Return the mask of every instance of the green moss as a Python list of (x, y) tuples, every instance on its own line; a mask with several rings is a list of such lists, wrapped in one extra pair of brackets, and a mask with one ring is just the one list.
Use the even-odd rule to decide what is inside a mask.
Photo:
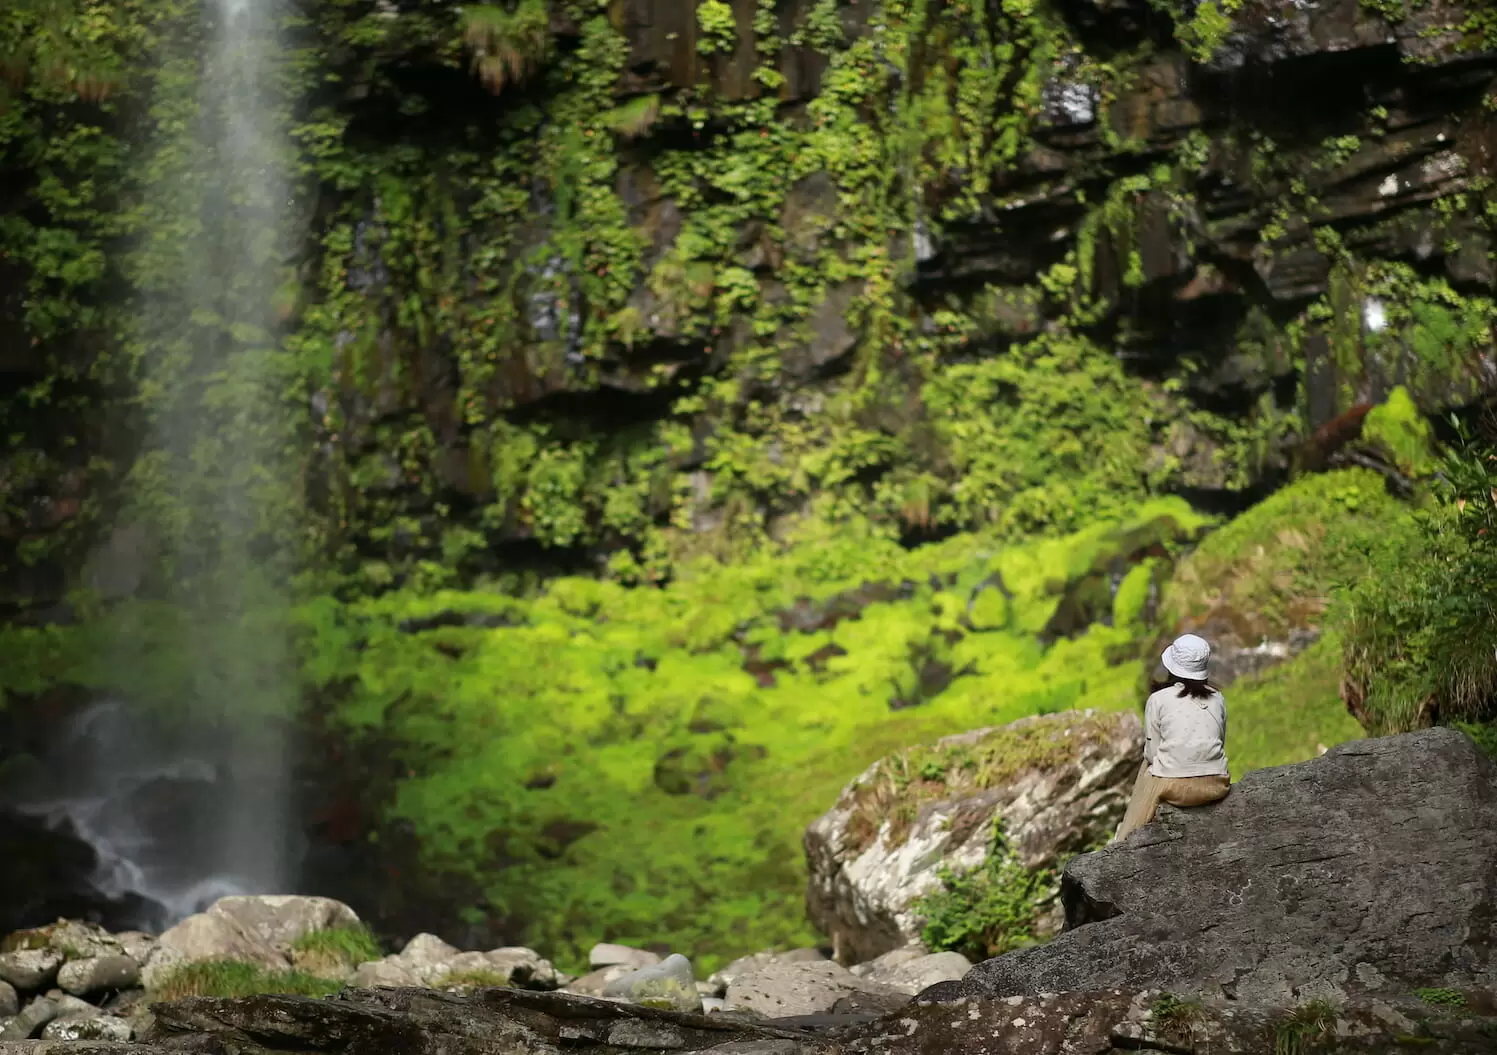
[(1177, 568), (1162, 593), (1162, 618), (1166, 626), (1200, 626), (1212, 620), (1231, 628), (1249, 647), (1264, 639), (1283, 640), (1291, 629), (1319, 626), (1336, 588), (1356, 583), (1417, 533), (1410, 511), (1387, 493), (1382, 477), (1365, 469), (1304, 476), (1211, 534)]
[(272, 971), (254, 964), (229, 960), (222, 960), (182, 965), (169, 971), (150, 988), (149, 995), (154, 1000), (164, 1002), (199, 996), (232, 998), (265, 994), (285, 994), (316, 997), (329, 996), (343, 988), (340, 982), (301, 971)]
[[(392, 744), (411, 775), (400, 784), (392, 816), (413, 825), (424, 846), (424, 867), (454, 870), (484, 884), (493, 911), (530, 921), (524, 941), (578, 964), (591, 941), (662, 942), (709, 963), (753, 948), (814, 941), (804, 922), (801, 832), (868, 765), (906, 745), (1038, 713), (1080, 708), (1120, 710), (1135, 706), (1136, 671), (1117, 657), (1136, 655), (1135, 629), (1097, 624), (1046, 649), (1037, 641), (1071, 579), (1088, 573), (1123, 538), (1144, 530), (1187, 536), (1201, 520), (1172, 499), (1146, 506), (1121, 526), (1102, 524), (1070, 537), (1011, 546), (968, 535), (908, 552), (867, 524), (806, 524), (783, 553), (687, 565), (667, 588), (634, 588), (583, 579), (559, 579), (530, 601), (481, 592), (397, 593), (344, 605), (327, 600), (304, 610), (304, 666), (318, 691), (335, 693), (339, 726), (355, 738), (367, 733)], [(1000, 581), (1009, 598), (1003, 626), (965, 629), (968, 603)], [(467, 623), (407, 634), (400, 623), (455, 612)], [(553, 777), (542, 790), (526, 786), (537, 771)]]
[(1364, 419), (1362, 438), (1380, 447), (1392, 460), (1394, 465), (1408, 477), (1424, 476), (1433, 469), (1435, 463), (1432, 436), (1429, 426), (1404, 387), (1396, 386), (1383, 403), (1373, 408)]
[(1342, 644), (1334, 635), (1327, 635), (1290, 660), (1259, 674), (1239, 679), (1226, 690), (1229, 724), (1227, 751), (1234, 780), (1253, 770), (1311, 760), (1324, 749), (1364, 736), (1364, 730), (1350, 714), (1340, 696), (1342, 672)]
[(297, 960), (305, 968), (305, 959), (317, 959), (332, 964), (350, 967), (380, 959), (384, 954), (378, 942), (366, 926), (360, 925), (336, 927), (313, 931), (298, 937), (291, 945), (293, 951), (302, 955)]
[(509, 985), (510, 979), (504, 974), (490, 970), (471, 970), (465, 971), (453, 972), (443, 976), (437, 983), (437, 988), (455, 989), (459, 990), (494, 987), (505, 987)]
[(1114, 722), (1100, 714), (1070, 722), (1060, 721), (997, 729), (974, 743), (910, 748), (881, 761), (859, 784), (853, 795), (852, 810), (847, 822), (850, 843), (856, 850), (870, 843), (887, 821), (889, 844), (899, 845), (922, 804), (1004, 784), (1025, 770), (1046, 770), (1074, 758), (1077, 752), (1107, 739)]
[(1463, 1008), (1468, 1004), (1465, 994), (1458, 990), (1437, 987), (1416, 989), (1414, 995), (1426, 1003), (1453, 1008)]

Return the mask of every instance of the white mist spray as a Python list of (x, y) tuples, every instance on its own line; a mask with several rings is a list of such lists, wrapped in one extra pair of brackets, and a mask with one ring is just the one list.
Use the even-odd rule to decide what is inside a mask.
[[(153, 187), (141, 257), (140, 347), (144, 373), (141, 404), (152, 428), (134, 471), (135, 520), (156, 538), (163, 566), (144, 589), (169, 631), (152, 639), (171, 662), (166, 687), (100, 703), (80, 716), (56, 750), (50, 785), (29, 808), (75, 830), (97, 852), (97, 892), (133, 904), (139, 926), (162, 927), (227, 893), (288, 893), (296, 877), (286, 728), (297, 698), (286, 603), (298, 532), (293, 423), (286, 402), (291, 373), (277, 337), (273, 304), (288, 259), (286, 145), (280, 107), (279, 0), (208, 0), (201, 34), (174, 38), (154, 99), (159, 142), (150, 162)], [(155, 663), (121, 634), (110, 662), (120, 665)]]

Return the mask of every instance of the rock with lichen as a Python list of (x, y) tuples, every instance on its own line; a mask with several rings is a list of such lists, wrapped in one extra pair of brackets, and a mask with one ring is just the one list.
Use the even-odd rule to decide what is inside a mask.
[(1067, 866), (1062, 884), (1067, 930), (1047, 945), (1018, 950), (979, 964), (960, 982), (940, 984), (922, 996), (947, 1002), (1127, 986), (1166, 988), (1182, 994), (1286, 1007), (1297, 1000), (1408, 993), (1420, 988), (1489, 989), (1497, 983), (1492, 951), (1497, 936), (1497, 767), (1464, 733), (1440, 728), (1340, 745), (1312, 761), (1250, 772), (1218, 803), (1190, 810), (1162, 806), (1156, 820), (1102, 851), (1077, 857)]
[(809, 864), (808, 907), (813, 922), (832, 938), (835, 957), (844, 964), (866, 961), (919, 940), (922, 922), (914, 907), (919, 898), (939, 888), (941, 868), (973, 869), (987, 859), (996, 823), (1002, 827), (1006, 846), (1030, 869), (1053, 867), (1068, 853), (1079, 852), (1108, 838), (1120, 819), (1142, 750), (1141, 724), (1133, 713), (1105, 714), (1087, 711), (1032, 717), (1001, 727), (976, 730), (903, 752), (874, 764), (846, 787), (835, 806), (806, 829), (804, 844)]

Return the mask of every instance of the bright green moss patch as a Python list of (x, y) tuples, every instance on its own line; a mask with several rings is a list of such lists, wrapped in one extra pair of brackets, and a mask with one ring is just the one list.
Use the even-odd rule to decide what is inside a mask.
[(1226, 690), (1228, 721), (1227, 752), (1234, 780), (1252, 770), (1306, 761), (1317, 756), (1322, 749), (1365, 736), (1364, 730), (1349, 713), (1339, 694), (1342, 669), (1340, 641), (1326, 636), (1290, 660), (1260, 674), (1239, 679)]
[(523, 941), (575, 965), (591, 941), (663, 942), (712, 966), (723, 957), (764, 947), (814, 942), (805, 922), (801, 831), (869, 764), (911, 744), (1041, 713), (1080, 708), (1119, 710), (1135, 706), (1137, 629), (1110, 626), (1110, 597), (1090, 623), (1044, 647), (1039, 638), (1076, 582), (1121, 553), (1180, 545), (1204, 524), (1179, 500), (1162, 500), (1073, 536), (1015, 546), (972, 534), (910, 551), (858, 523), (808, 528), (782, 553), (689, 567), (666, 589), (563, 578), (530, 601), (479, 592), (396, 593), (342, 607), (328, 600), (305, 609), (305, 667), (318, 687), (341, 699), (337, 717), (353, 737), (367, 731), (393, 744), (405, 771), (392, 812), (419, 833), (429, 866), (470, 874), (488, 890), (487, 911), (529, 921)]
[(183, 965), (170, 971), (149, 989), (151, 998), (158, 1001), (168, 1001), (197, 996), (240, 997), (261, 994), (286, 994), (317, 997), (332, 995), (342, 989), (342, 983), (299, 970), (285, 971), (272, 971), (254, 964), (229, 960), (222, 960)]
[(1363, 426), (1363, 439), (1380, 447), (1392, 460), (1394, 465), (1408, 477), (1422, 476), (1433, 468), (1435, 462), (1430, 428), (1405, 387), (1396, 386), (1385, 402), (1372, 409), (1366, 416)]
[(1304, 476), (1208, 536), (1196, 550), (1180, 563), (1166, 587), (1162, 612), (1165, 626), (1201, 626), (1211, 620), (1232, 629), (1244, 643), (1254, 644), (1263, 639), (1282, 640), (1291, 629), (1318, 626), (1336, 588), (1358, 582), (1413, 536), (1416, 527), (1407, 507), (1388, 495), (1380, 475), (1361, 469)]

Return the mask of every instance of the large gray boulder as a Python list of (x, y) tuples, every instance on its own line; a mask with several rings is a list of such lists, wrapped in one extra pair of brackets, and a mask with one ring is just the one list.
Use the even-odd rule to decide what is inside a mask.
[(222, 897), (203, 913), (192, 915), (163, 933), (149, 955), (141, 973), (142, 980), (151, 987), (175, 969), (185, 965), (218, 960), (232, 960), (253, 964), (271, 970), (287, 970), (292, 967), (291, 948), (298, 939), (317, 931), (358, 925), (359, 919), (350, 907), (332, 899), (297, 895), (258, 895)]
[(861, 963), (918, 942), (923, 922), (914, 909), (917, 899), (940, 888), (940, 868), (971, 869), (981, 864), (989, 852), (994, 821), (1001, 821), (1007, 843), (1027, 868), (1054, 867), (1063, 857), (1106, 841), (1121, 818), (1142, 754), (1142, 725), (1135, 714), (1086, 711), (1031, 717), (1000, 727), (980, 729), (908, 750), (874, 764), (845, 788), (834, 807), (808, 827), (803, 840), (809, 867), (807, 906), (811, 921), (831, 938), (835, 959), (845, 964)]
[(1359, 993), (1408, 993), (1417, 987), (1488, 988), (1497, 983), (1497, 769), (1466, 735), (1443, 728), (1344, 744), (1309, 762), (1250, 773), (1219, 804), (1187, 810), (1162, 807), (1157, 819), (1108, 849), (1073, 859), (1062, 880), (1067, 931), (1046, 945), (1024, 949), (978, 964), (962, 981), (935, 985), (921, 997), (937, 1001), (1130, 987), (1274, 1004)]

